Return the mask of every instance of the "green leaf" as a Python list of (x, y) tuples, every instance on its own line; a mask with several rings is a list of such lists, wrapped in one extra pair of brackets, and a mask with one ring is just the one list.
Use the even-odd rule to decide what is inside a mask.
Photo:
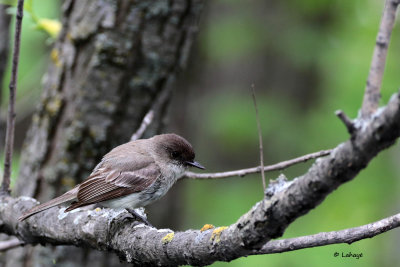
[(24, 3), (24, 9), (28, 12), (32, 13), (33, 11), (33, 0), (26, 0)]
[(17, 4), (17, 0), (0, 0), (0, 4), (14, 6), (18, 5)]

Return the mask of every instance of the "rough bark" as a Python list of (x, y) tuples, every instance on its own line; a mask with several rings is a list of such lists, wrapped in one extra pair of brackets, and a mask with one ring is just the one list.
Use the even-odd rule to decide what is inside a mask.
[[(0, 41), (1, 39), (0, 45), (0, 109), (3, 100), (3, 81), (6, 68), (8, 60), (9, 46), (9, 28), (11, 16), (6, 13), (7, 6), (0, 4)], [(3, 153), (4, 142), (5, 138), (5, 119), (4, 121), (5, 116), (1, 112), (1, 108), (0, 110), (0, 152)]]
[[(127, 141), (135, 130), (149, 109), (154, 108), (155, 118), (144, 136), (154, 135), (162, 129), (172, 85), (177, 73), (185, 64), (194, 35), (202, 5), (201, 0), (159, 1), (123, 1), (109, 0), (87, 1), (67, 1), (63, 2), (63, 29), (51, 53), (52, 63), (45, 76), (41, 101), (33, 119), (22, 153), (18, 183), (14, 194), (34, 197), (41, 201), (50, 199), (63, 192), (86, 177), (103, 155), (113, 147)], [(106, 255), (99, 253), (94, 257), (86, 251), (70, 247), (63, 250), (53, 250), (46, 248), (24, 250), (14, 254), (27, 265), (35, 265), (40, 259), (44, 265), (51, 265), (53, 260), (81, 265), (89, 263), (98, 266), (108, 264)], [(67, 253), (75, 256), (66, 258)]]
[[(152, 266), (156, 265), (171, 266), (186, 264), (195, 265), (206, 265), (217, 261), (228, 261), (244, 256), (262, 253), (268, 241), (281, 236), (289, 224), (318, 205), (336, 188), (352, 179), (381, 151), (394, 144), (400, 135), (400, 94), (395, 94), (386, 107), (380, 110), (369, 120), (357, 120), (356, 130), (349, 140), (337, 146), (329, 156), (317, 160), (306, 174), (290, 182), (276, 183), (276, 187), (268, 191), (272, 193), (257, 203), (235, 223), (227, 227), (221, 227), (214, 229), (190, 230), (183, 232), (174, 232), (168, 229), (156, 229), (133, 222), (131, 216), (126, 212), (117, 212), (112, 210), (90, 211), (79, 210), (73, 213), (64, 213), (65, 208), (47, 210), (40, 216), (33, 217), (22, 223), (17, 220), (18, 214), (36, 204), (34, 200), (27, 198), (18, 198), (2, 197), (0, 204), (0, 231), (16, 236), (28, 243), (71, 244), (84, 247), (88, 246), (102, 250), (110, 250), (116, 253), (124, 260), (139, 266)], [(399, 226), (398, 219), (393, 218), (393, 227)]]

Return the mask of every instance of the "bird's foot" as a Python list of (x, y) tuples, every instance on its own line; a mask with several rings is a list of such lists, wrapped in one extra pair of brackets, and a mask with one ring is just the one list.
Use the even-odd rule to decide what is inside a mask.
[(126, 208), (127, 211), (135, 218), (140, 220), (147, 225), (151, 227), (154, 227), (147, 219), (140, 215), (136, 212), (135, 211), (135, 210), (130, 208)]

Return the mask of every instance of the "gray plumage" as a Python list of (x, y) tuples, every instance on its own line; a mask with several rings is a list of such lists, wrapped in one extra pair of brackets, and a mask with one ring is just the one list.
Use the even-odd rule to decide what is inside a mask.
[(194, 161), (195, 154), (190, 143), (183, 138), (175, 134), (163, 134), (147, 139), (142, 139), (126, 143), (115, 148), (105, 155), (102, 160), (95, 168), (89, 177), (83, 182), (64, 194), (45, 203), (39, 205), (33, 208), (22, 215), (18, 220), (22, 221), (35, 214), (60, 204), (73, 201), (66, 211), (70, 211), (79, 207), (97, 203), (107, 207), (118, 208), (135, 208), (145, 206), (161, 198), (180, 177), (182, 177), (186, 169), (190, 166), (204, 168), (198, 163)]

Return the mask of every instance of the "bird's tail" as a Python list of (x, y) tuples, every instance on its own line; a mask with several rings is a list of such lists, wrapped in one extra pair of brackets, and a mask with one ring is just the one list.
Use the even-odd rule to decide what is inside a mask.
[(35, 214), (48, 209), (50, 208), (58, 205), (75, 199), (77, 195), (77, 188), (75, 188), (71, 190), (58, 197), (51, 200), (42, 204), (36, 206), (29, 210), (20, 217), (17, 220), (22, 221)]

